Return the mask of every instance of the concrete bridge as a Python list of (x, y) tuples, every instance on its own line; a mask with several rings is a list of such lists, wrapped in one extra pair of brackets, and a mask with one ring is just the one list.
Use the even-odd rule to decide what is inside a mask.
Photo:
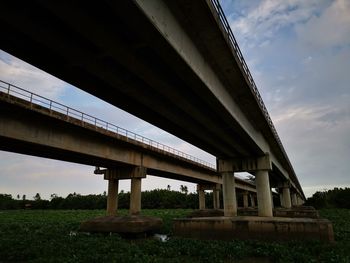
[[(299, 221), (292, 225), (288, 220), (282, 222), (279, 218), (272, 220), (273, 210), (271, 188), (279, 188), (283, 207), (304, 203), (305, 197), (295, 172), (268, 113), (220, 5), (218, 0), (189, 1), (185, 0), (131, 0), (88, 2), (52, 2), (40, 0), (33, 2), (25, 2), (13, 0), (1, 3), (2, 14), (0, 18), (1, 39), (0, 48), (55, 76), (72, 84), (163, 129), (217, 157), (216, 171), (222, 179), (225, 219), (216, 219), (219, 227), (234, 226), (223, 230), (223, 235), (236, 233), (234, 224), (248, 225), (248, 230), (261, 235), (266, 231), (261, 225), (268, 224), (270, 231), (278, 231), (280, 224), (287, 224), (287, 229), (293, 229), (302, 236), (308, 231), (303, 225), (310, 223), (311, 232), (322, 235), (331, 228), (314, 221)], [(248, 172), (255, 176), (259, 219), (236, 219), (237, 212), (235, 172)], [(203, 230), (211, 235), (211, 229), (220, 232), (210, 221), (199, 221), (207, 227)], [(190, 232), (184, 220), (179, 226), (184, 235)], [(154, 156), (147, 152), (148, 161), (154, 160)], [(191, 177), (201, 180), (201, 176), (192, 174)], [(282, 230), (277, 236), (286, 237)], [(134, 187), (140, 188), (137, 182)]]
[[(131, 214), (138, 214), (141, 209), (141, 179), (151, 175), (194, 183), (198, 184), (199, 200), (199, 209), (205, 209), (204, 190), (211, 190), (215, 193), (213, 208), (220, 209), (219, 191), (222, 184), (222, 178), (213, 165), (170, 147), (149, 139), (97, 118), (25, 90), (0, 80), (0, 149), (8, 151), (37, 156), (107, 168), (103, 170), (96, 169), (95, 174), (104, 174), (104, 179), (109, 180), (107, 211), (109, 215), (115, 214), (117, 209), (118, 180), (131, 179)], [(246, 195), (250, 194), (255, 199), (256, 192), (255, 185), (242, 179), (236, 178), (236, 189)]]
[(223, 179), (224, 207), (226, 216), (233, 216), (237, 214), (236, 210), (233, 173), (238, 172), (249, 172), (255, 175), (260, 216), (272, 216), (271, 187), (283, 188), (284, 203), (289, 206), (291, 202), (290, 194), (296, 195), (295, 199), (306, 200), (293, 168), (279, 138), (220, 6), (217, 0), (197, 1), (123, 0), (118, 2), (100, 1), (98, 5), (92, 3), (35, 1), (35, 3), (11, 1), (1, 3), (2, 15), (0, 19), (0, 27), (2, 32), (0, 48), (48, 72), (185, 140), (217, 157), (217, 168)]

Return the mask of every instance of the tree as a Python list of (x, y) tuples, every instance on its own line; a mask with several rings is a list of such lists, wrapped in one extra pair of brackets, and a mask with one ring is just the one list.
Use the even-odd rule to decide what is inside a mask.
[(23, 195), (22, 198), (23, 201), (27, 200), (26, 199), (26, 195)]
[(171, 190), (171, 186), (169, 185), (167, 185), (167, 190), (170, 191)]
[(17, 195), (17, 199), (19, 200), (20, 199), (20, 195), (18, 193)]
[(180, 190), (181, 192), (186, 194), (187, 196), (188, 191), (188, 187), (184, 185), (180, 185)]
[(50, 200), (51, 200), (58, 197), (58, 195), (54, 193), (50, 195)]
[(35, 197), (34, 195), (34, 200), (36, 201), (40, 201), (41, 199), (41, 197), (39, 193), (36, 193)]

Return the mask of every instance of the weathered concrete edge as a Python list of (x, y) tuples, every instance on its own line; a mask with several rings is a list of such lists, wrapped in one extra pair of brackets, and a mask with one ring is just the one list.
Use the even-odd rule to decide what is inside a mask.
[(297, 240), (301, 241), (310, 240), (316, 240), (333, 243), (334, 241), (334, 236), (332, 224), (329, 220), (325, 219), (297, 218), (267, 217), (254, 217), (238, 216), (236, 217), (210, 217), (174, 219), (173, 229), (174, 235), (189, 238), (209, 239), (230, 240), (234, 239), (253, 240), (276, 241), (288, 241)]

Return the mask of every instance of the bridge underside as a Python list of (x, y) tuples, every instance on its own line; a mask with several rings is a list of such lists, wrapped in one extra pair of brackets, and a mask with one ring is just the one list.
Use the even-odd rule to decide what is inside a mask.
[(52, 3), (41, 1), (34, 3), (22, 3), (21, 8), (14, 2), (8, 3), (1, 20), (2, 39), (1, 48), (10, 53), (68, 82), (168, 131), (217, 156), (228, 156), (264, 154), (256, 145), (250, 142), (242, 130), (240, 131), (236, 120), (226, 114), (223, 106), (213, 98), (205, 84), (179, 56), (133, 1), (101, 2), (97, 5), (86, 3), (82, 5), (66, 4), (62, 2)]
[(114, 1), (99, 1), (98, 5), (86, 2), (82, 5), (76, 2), (51, 2), (39, 0), (34, 2), (22, 2), (13, 1), (1, 3), (2, 13), (0, 20), (0, 27), (2, 32), (0, 48), (59, 78), (64, 80), (173, 134), (220, 158), (260, 156), (269, 151), (273, 158), (274, 171), (270, 174), (271, 186), (290, 179), (293, 186), (303, 195), (299, 182), (278, 145), (243, 75), (236, 58), (232, 54), (206, 2), (202, 1)]

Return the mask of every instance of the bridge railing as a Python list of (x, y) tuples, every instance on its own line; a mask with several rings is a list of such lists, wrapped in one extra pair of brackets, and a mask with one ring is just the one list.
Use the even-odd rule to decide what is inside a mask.
[(216, 12), (218, 18), (224, 30), (225, 30), (226, 36), (231, 47), (235, 53), (239, 61), (241, 67), (248, 81), (249, 86), (251, 90), (257, 101), (260, 108), (263, 113), (266, 120), (279, 146), (292, 170), (292, 167), (279, 136), (275, 127), (272, 121), (265, 105), (259, 92), (254, 80), (248, 67), (243, 56), (236, 40), (222, 8), (218, 0), (209, 0), (209, 2), (212, 6)]
[(67, 117), (71, 117), (92, 125), (97, 128), (101, 128), (125, 137), (145, 144), (155, 148), (188, 160), (212, 169), (216, 169), (215, 165), (200, 159), (171, 147), (158, 142), (118, 126), (80, 111), (57, 102), (21, 88), (4, 81), (0, 80), (0, 91), (4, 93), (8, 94), (27, 101), (31, 104), (35, 104), (48, 109), (51, 111), (55, 111), (65, 115)]

